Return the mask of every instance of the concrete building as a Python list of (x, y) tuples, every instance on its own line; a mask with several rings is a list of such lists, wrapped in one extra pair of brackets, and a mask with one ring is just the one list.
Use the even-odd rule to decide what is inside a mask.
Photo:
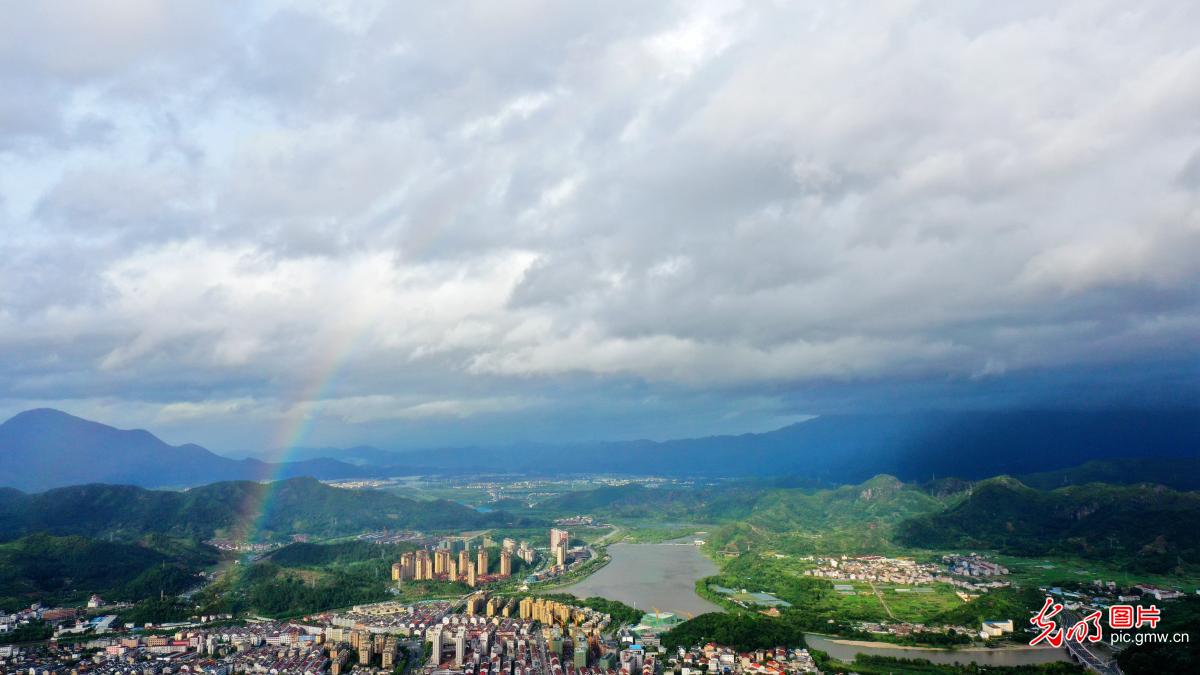
[(552, 550), (558, 547), (560, 543), (565, 545), (569, 543), (570, 535), (569, 531), (564, 529), (552, 528), (550, 531), (550, 547)]

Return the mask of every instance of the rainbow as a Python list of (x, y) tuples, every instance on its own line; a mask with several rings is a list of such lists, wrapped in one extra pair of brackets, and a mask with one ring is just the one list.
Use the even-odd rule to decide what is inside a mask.
[(251, 543), (265, 531), (285, 466), (291, 461), (295, 450), (307, 436), (320, 410), (320, 405), (350, 359), (358, 349), (366, 333), (361, 325), (354, 329), (342, 331), (322, 352), (322, 358), (311, 371), (311, 375), (283, 410), (281, 420), (275, 431), (271, 445), (263, 459), (270, 467), (269, 471), (258, 479), (262, 489), (251, 490), (238, 511), (238, 539)]

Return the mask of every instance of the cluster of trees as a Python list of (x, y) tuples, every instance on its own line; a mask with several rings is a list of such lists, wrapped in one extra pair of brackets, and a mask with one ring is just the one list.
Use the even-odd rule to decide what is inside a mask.
[(0, 644), (10, 644), (34, 641), (46, 640), (52, 636), (54, 631), (53, 626), (43, 621), (33, 621), (26, 624), (20, 624), (8, 632), (0, 634)]
[(808, 627), (800, 614), (796, 612), (785, 612), (783, 616), (775, 618), (753, 613), (710, 613), (701, 615), (678, 625), (662, 636), (662, 644), (669, 650), (714, 642), (742, 651), (780, 646), (801, 647), (805, 645), (804, 634)]
[(185, 620), (197, 613), (194, 605), (172, 596), (148, 598), (137, 603), (133, 607), (121, 610), (118, 616), (118, 624), (133, 623), (140, 625), (149, 623), (158, 624)]
[(267, 558), (272, 562), (283, 567), (312, 567), (332, 565), (340, 565), (379, 560), (385, 560), (390, 564), (398, 560), (402, 553), (412, 550), (416, 547), (409, 544), (380, 544), (367, 541), (356, 540), (325, 544), (303, 543), (294, 543), (272, 552)]
[(823, 652), (814, 652), (815, 659), (822, 671), (851, 671), (865, 675), (976, 675), (984, 673), (1003, 673), (1007, 675), (1083, 675), (1088, 671), (1080, 666), (1070, 663), (1054, 663), (1006, 667), (984, 666), (969, 664), (946, 665), (933, 663), (925, 659), (911, 659), (862, 654), (857, 656), (852, 664), (845, 664), (829, 659)]
[[(92, 593), (98, 593), (111, 600), (136, 600), (161, 594), (177, 594), (199, 583), (198, 573), (207, 565), (216, 562), (215, 552), (206, 547), (202, 549), (157, 540), (133, 543), (100, 541), (78, 536), (59, 537), (43, 534), (35, 534), (0, 545), (0, 605), (13, 608), (26, 605), (34, 601), (65, 602), (79, 601)], [(154, 545), (163, 545), (165, 552)]]
[(356, 604), (383, 601), (389, 598), (386, 584), (370, 581), (353, 574), (336, 574), (317, 583), (310, 584), (291, 574), (284, 574), (270, 580), (255, 583), (248, 589), (247, 598), (249, 605), (257, 611), (270, 616), (282, 617), (300, 615), (337, 607), (343, 607)]
[(48, 533), (62, 536), (75, 535), (132, 540), (153, 533), (203, 540), (218, 534), (234, 534), (245, 525), (244, 509), (246, 504), (266, 504), (258, 524), (267, 536), (281, 536), (299, 532), (320, 536), (333, 536), (355, 533), (365, 529), (406, 528), (430, 530), (482, 528), (516, 524), (538, 526), (544, 523), (526, 516), (516, 518), (500, 510), (484, 514), (456, 502), (412, 500), (383, 490), (347, 490), (331, 487), (311, 478), (295, 478), (268, 484), (246, 481), (219, 482), (183, 491), (152, 490), (125, 485), (83, 485), (60, 488), (30, 495), (11, 489), (0, 489), (0, 541), (35, 533)]
[(572, 605), (585, 607), (610, 615), (614, 623), (632, 625), (639, 622), (644, 612), (618, 601), (596, 596), (583, 599), (564, 593), (542, 594), (545, 598)]
[(1164, 634), (1187, 633), (1191, 639), (1185, 643), (1145, 643), (1139, 646), (1131, 646), (1121, 651), (1117, 657), (1118, 664), (1126, 675), (1146, 675), (1162, 673), (1177, 673), (1194, 672), (1200, 662), (1200, 598), (1188, 597), (1172, 602), (1161, 609), (1161, 620), (1154, 632)]
[(1192, 525), (1200, 518), (1200, 494), (1149, 485), (1121, 486), (1094, 484), (1044, 491), (1032, 489), (1011, 478), (997, 478), (977, 483), (972, 492), (950, 509), (909, 519), (897, 528), (898, 543), (919, 548), (973, 548), (992, 549), (1023, 556), (1060, 555), (1081, 557), (1120, 563), (1136, 571), (1155, 573), (1186, 572), (1200, 557), (1200, 531)]

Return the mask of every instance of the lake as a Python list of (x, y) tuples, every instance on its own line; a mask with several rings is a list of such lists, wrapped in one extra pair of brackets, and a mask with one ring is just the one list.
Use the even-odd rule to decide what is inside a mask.
[(852, 662), (857, 654), (865, 654), (908, 659), (924, 659), (936, 664), (946, 665), (972, 663), (981, 665), (1010, 667), (1041, 664), (1071, 660), (1064, 648), (1036, 647), (974, 648), (964, 648), (955, 650), (904, 646), (885, 643), (837, 639), (815, 634), (806, 634), (805, 638), (809, 648), (824, 651), (837, 660), (848, 663)]
[(684, 616), (723, 611), (719, 606), (698, 596), (694, 589), (695, 580), (718, 573), (718, 567), (693, 545), (673, 543), (659, 544), (620, 544), (610, 545), (607, 550), (612, 560), (593, 575), (575, 584), (558, 589), (581, 598), (597, 596), (619, 601), (648, 612), (654, 608)]

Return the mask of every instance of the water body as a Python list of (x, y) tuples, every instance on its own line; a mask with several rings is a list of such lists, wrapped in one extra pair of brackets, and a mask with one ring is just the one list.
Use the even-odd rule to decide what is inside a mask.
[(719, 606), (698, 596), (694, 589), (695, 580), (718, 573), (718, 567), (702, 554), (696, 546), (688, 544), (621, 544), (610, 545), (607, 550), (613, 560), (593, 575), (575, 584), (559, 589), (581, 598), (597, 596), (620, 601), (648, 612), (654, 608), (684, 616), (723, 611)]
[(1036, 647), (981, 648), (945, 649), (904, 646), (887, 643), (844, 640), (813, 634), (805, 634), (806, 642), (810, 648), (826, 652), (836, 659), (850, 664), (858, 654), (864, 654), (907, 659), (924, 659), (936, 664), (946, 665), (971, 663), (988, 666), (1004, 666), (1009, 667), (1071, 661), (1064, 648)]

